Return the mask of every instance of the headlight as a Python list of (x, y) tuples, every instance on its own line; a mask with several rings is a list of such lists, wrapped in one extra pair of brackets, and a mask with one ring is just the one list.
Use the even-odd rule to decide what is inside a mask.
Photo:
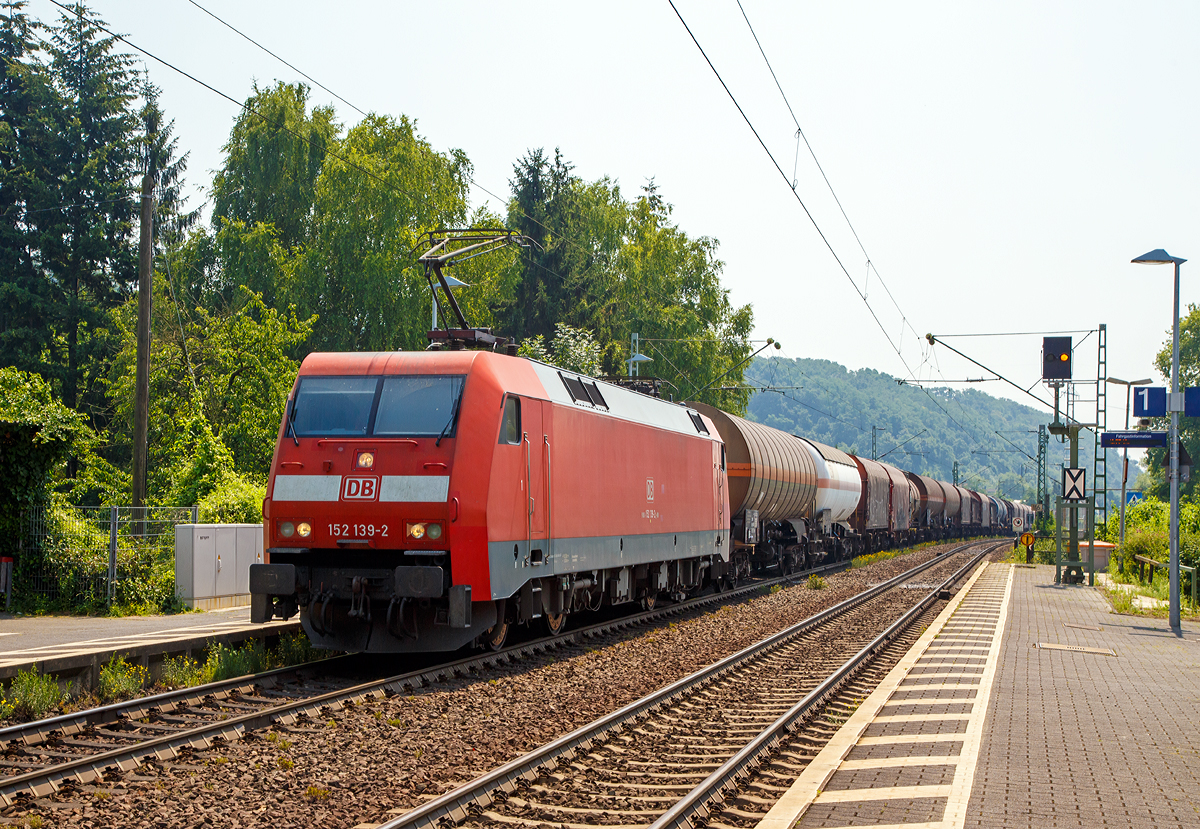
[(408, 524), (407, 534), (414, 539), (420, 539), (424, 537), (426, 533), (426, 526), (424, 523)]
[(289, 538), (295, 534), (295, 525), (291, 522), (286, 521), (279, 524), (279, 532), (282, 537)]
[(437, 540), (442, 535), (442, 529), (440, 524), (432, 523), (427, 526), (426, 533), (428, 538), (432, 540)]
[(374, 462), (374, 452), (364, 451), (357, 454), (356, 466), (359, 468), (368, 469), (373, 468)]
[(306, 522), (302, 522), (297, 525), (296, 531), (300, 537), (306, 537), (310, 536), (312, 532), (312, 528), (310, 524)]

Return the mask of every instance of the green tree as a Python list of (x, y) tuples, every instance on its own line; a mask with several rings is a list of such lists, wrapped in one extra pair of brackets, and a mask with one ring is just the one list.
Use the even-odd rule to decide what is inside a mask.
[[(1200, 306), (1188, 304), (1186, 313), (1180, 320), (1179, 328), (1180, 358), (1179, 384), (1181, 389), (1200, 386)], [(1168, 501), (1170, 489), (1166, 473), (1170, 458), (1165, 449), (1152, 449), (1147, 452), (1149, 478), (1154, 482), (1148, 494)], [(1182, 444), (1195, 463), (1200, 464), (1200, 418), (1181, 416), (1179, 422), (1179, 435)], [(1166, 384), (1170, 384), (1172, 361), (1172, 333), (1168, 331), (1163, 346), (1156, 356), (1155, 364)], [(1181, 482), (1180, 493), (1190, 499), (1196, 493), (1196, 483), (1200, 475), (1200, 467), (1194, 467), (1189, 482)], [(1156, 419), (1155, 429), (1169, 430), (1169, 418)]]
[(131, 56), (116, 51), (116, 39), (106, 35), (83, 4), (77, 4), (51, 29), (50, 70), (59, 94), (53, 113), (55, 165), (49, 176), (57, 185), (46, 195), (53, 195), (59, 209), (45, 209), (36, 218), (41, 261), (58, 292), (55, 303), (58, 312), (51, 320), (57, 336), (51, 353), (56, 353), (64, 404), (96, 415), (106, 408), (102, 396), (102, 381), (111, 344), (107, 335), (108, 312), (126, 299), (136, 278), (136, 248), (131, 242), (137, 206), (131, 185), (137, 170), (138, 120), (134, 109), (137, 87)]
[(57, 106), (50, 76), (38, 58), (37, 32), (42, 25), (27, 16), (23, 0), (14, 0), (0, 6), (4, 16), (0, 24), (0, 163), (0, 363), (53, 376), (53, 371), (46, 363), (54, 332), (48, 322), (55, 312), (53, 286), (39, 266), (37, 220), (47, 205), (46, 191), (53, 186), (46, 169), (54, 161), (50, 143), (53, 132), (46, 115)]
[(532, 246), (523, 249), (516, 263), (519, 273), (511, 303), (499, 309), (500, 331), (521, 340), (538, 336), (551, 341), (558, 322), (589, 328), (594, 307), (607, 293), (606, 282), (622, 242), (627, 206), (621, 201), (619, 192), (606, 178), (589, 186), (572, 174), (573, 168), (557, 149), (552, 162), (541, 149), (531, 150), (514, 165), (514, 177), (510, 182), (512, 196), (508, 208), (508, 225), (532, 241)]
[(319, 314), (310, 345), (315, 350), (365, 350), (420, 349), (426, 345), (431, 298), (422, 270), (415, 261), (424, 232), (465, 223), (470, 164), (462, 150), (439, 153), (417, 134), (409, 119), (370, 115), (351, 130), (338, 148), (338, 157), (328, 156), (317, 184), (310, 242), (298, 262), (285, 295), (305, 314)]
[(606, 178), (588, 184), (575, 177), (559, 152), (552, 163), (537, 149), (516, 164), (508, 221), (536, 242), (517, 259), (518, 279), (512, 304), (499, 309), (500, 332), (531, 340), (540, 336), (543, 350), (553, 355), (557, 324), (590, 332), (599, 346), (604, 372), (624, 375), (631, 333), (638, 333), (647, 344), (654, 374), (666, 383), (665, 393), (677, 399), (698, 399), (737, 413), (743, 412), (750, 393), (740, 385), (749, 348), (752, 312), (749, 306), (734, 308), (721, 282), (716, 240), (704, 237), (692, 238), (670, 220), (671, 209), (651, 181), (635, 201), (625, 200), (618, 185)]
[[(290, 356), (309, 337), (314, 320), (300, 321), (292, 310), (282, 311), (267, 307), (260, 296), (242, 287), (240, 301), (223, 312), (196, 307), (177, 315), (166, 273), (157, 273), (155, 305), (163, 311), (155, 316), (152, 341), (149, 488), (151, 502), (189, 506), (199, 501), (177, 501), (168, 493), (192, 493), (179, 480), (225, 469), (255, 484), (265, 483), (283, 408), (300, 365)], [(123, 346), (114, 363), (110, 392), (118, 404), (120, 430), (112, 439), (128, 442), (131, 429), (136, 346), (135, 337), (136, 308), (132, 303), (119, 314)], [(215, 465), (193, 467), (195, 450), (210, 435), (225, 448), (208, 452)], [(216, 486), (222, 474), (200, 486)]]
[(213, 221), (218, 228), (224, 221), (239, 221), (250, 227), (259, 224), (272, 225), (283, 248), (294, 248), (304, 244), (316, 194), (316, 183), (329, 149), (337, 144), (340, 130), (332, 107), (317, 107), (308, 111), (309, 86), (277, 82), (274, 87), (261, 88), (256, 85), (224, 148), (226, 159), (213, 181), (214, 210)]
[(141, 170), (150, 170), (155, 183), (154, 196), (155, 201), (154, 238), (170, 244), (178, 244), (186, 231), (197, 223), (200, 210), (185, 210), (186, 198), (183, 194), (183, 177), (187, 169), (188, 153), (178, 157), (177, 150), (178, 141), (174, 136), (174, 120), (167, 121), (158, 103), (160, 91), (154, 84), (146, 83), (142, 86), (143, 103), (139, 115), (142, 131), (139, 149)]
[(738, 414), (744, 413), (750, 392), (741, 383), (751, 350), (748, 339), (754, 323), (751, 306), (734, 307), (719, 277), (724, 264), (716, 256), (718, 243), (709, 237), (691, 238), (670, 220), (671, 206), (662, 200), (652, 181), (629, 208), (625, 241), (618, 256), (616, 285), (599, 315), (605, 322), (602, 338), (608, 345), (606, 356), (609, 368), (623, 372), (622, 361), (628, 358), (628, 335), (636, 331), (648, 347), (642, 351), (654, 360), (653, 374), (669, 382), (677, 399), (696, 399)]

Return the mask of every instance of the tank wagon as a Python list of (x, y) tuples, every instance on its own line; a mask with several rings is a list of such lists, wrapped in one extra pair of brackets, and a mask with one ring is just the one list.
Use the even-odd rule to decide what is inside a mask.
[(901, 544), (1007, 530), (1012, 516), (1033, 516), (1025, 505), (1002, 506), (999, 501), (699, 404), (679, 404), (509, 354), (451, 348), (440, 351), (310, 355), (304, 360), (283, 414), (263, 508), (266, 563), (251, 566), (252, 619), (257, 623), (298, 615), (315, 646), (348, 651), (447, 651), (470, 645), (500, 648), (514, 625), (539, 625), (552, 634), (561, 631), (569, 614), (627, 602), (651, 606), (662, 597), (677, 599), (769, 569), (785, 573)]

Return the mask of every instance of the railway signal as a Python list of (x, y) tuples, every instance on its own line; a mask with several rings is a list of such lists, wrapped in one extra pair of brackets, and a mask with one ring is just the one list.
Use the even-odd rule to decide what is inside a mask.
[(1072, 376), (1072, 338), (1068, 336), (1049, 336), (1043, 338), (1043, 372), (1042, 379), (1047, 380), (1070, 380)]

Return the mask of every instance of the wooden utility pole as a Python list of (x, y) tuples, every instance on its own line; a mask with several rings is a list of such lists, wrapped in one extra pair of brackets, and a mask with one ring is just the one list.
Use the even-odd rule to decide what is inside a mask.
[(144, 516), (136, 510), (145, 506), (147, 481), (149, 386), (153, 266), (153, 176), (148, 162), (142, 185), (140, 219), (138, 321), (136, 336), (136, 374), (133, 461), (133, 488), (132, 497), (136, 532), (140, 533)]

